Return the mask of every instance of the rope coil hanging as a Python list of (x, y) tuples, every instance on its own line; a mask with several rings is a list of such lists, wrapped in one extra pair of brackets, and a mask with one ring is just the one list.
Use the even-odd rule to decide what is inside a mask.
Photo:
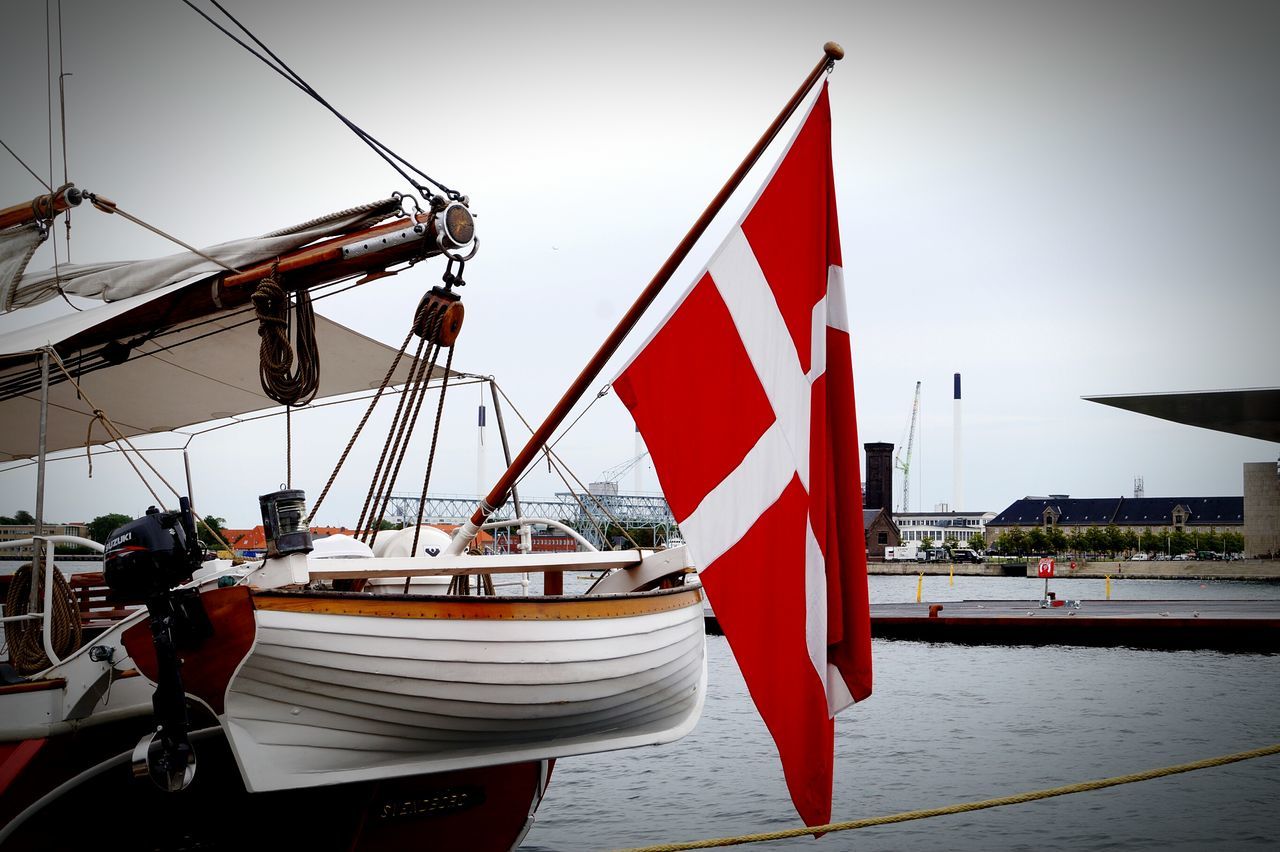
[[(51, 643), (55, 654), (62, 660), (80, 648), (82, 635), (78, 604), (75, 595), (61, 571), (55, 570), (52, 603)], [(19, 674), (27, 675), (38, 673), (51, 665), (43, 644), (43, 627), (40, 619), (5, 622), (5, 636), (9, 649), (9, 659)], [(12, 577), (5, 600), (4, 615), (9, 616), (28, 614), (31, 596), (32, 574), (36, 574), (37, 600), (44, 601), (45, 573), (29, 562), (19, 568)]]
[[(294, 321), (290, 321), (290, 296), (280, 284), (273, 267), (272, 273), (261, 281), (251, 297), (259, 323), (260, 347), (260, 379), (263, 390), (272, 400), (287, 406), (307, 405), (315, 397), (319, 386), (319, 355), (315, 335), (315, 317), (309, 292), (305, 289), (299, 290), (294, 299)], [(296, 344), (297, 366), (294, 370), (295, 350), (290, 341), (291, 323)]]

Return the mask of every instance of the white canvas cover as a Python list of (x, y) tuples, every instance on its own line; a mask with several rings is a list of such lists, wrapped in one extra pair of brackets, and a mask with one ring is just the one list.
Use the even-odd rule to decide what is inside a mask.
[[(58, 296), (59, 290), (70, 295), (114, 301), (149, 292), (177, 281), (223, 271), (223, 267), (191, 252), (182, 252), (170, 256), (146, 260), (59, 266), (56, 272), (52, 269), (24, 274), (10, 290), (0, 288), (0, 310), (17, 310), (30, 307)], [(398, 208), (400, 203), (389, 199), (346, 210), (259, 237), (240, 239), (202, 249), (203, 253), (233, 268), (241, 269), (327, 237), (356, 230), (379, 221)]]
[[(124, 363), (85, 371), (76, 378), (87, 396), (107, 414), (126, 436), (168, 431), (185, 426), (279, 406), (262, 392), (259, 377), (259, 336), (251, 305), (168, 332), (138, 345), (132, 358)], [(65, 341), (93, 325), (166, 295), (183, 283), (132, 299), (68, 316), (0, 337), (0, 422), (0, 462), (33, 457), (38, 451), (39, 398), (39, 347)], [(316, 332), (320, 361), (320, 385), (317, 399), (377, 388), (396, 350), (316, 314)], [(88, 402), (78, 397), (75, 387), (52, 366), (47, 439), (48, 452), (85, 446), (93, 411)], [(406, 383), (412, 359), (406, 356), (391, 379), (394, 386)], [(102, 444), (111, 440), (101, 425), (94, 425), (92, 444)], [(24, 393), (10, 397), (4, 390), (25, 379)], [(26, 358), (12, 353), (30, 353)]]
[(14, 284), (25, 268), (35, 250), (46, 238), (47, 232), (36, 224), (24, 224), (0, 231), (0, 309), (8, 305)]

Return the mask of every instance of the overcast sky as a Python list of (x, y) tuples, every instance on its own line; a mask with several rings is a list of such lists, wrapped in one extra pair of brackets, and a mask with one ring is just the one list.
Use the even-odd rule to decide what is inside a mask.
[[(861, 441), (903, 441), (916, 380), (924, 383), (911, 508), (953, 501), (951, 373), (964, 373), (964, 508), (997, 511), (1023, 495), (1128, 496), (1140, 474), (1149, 496), (1241, 495), (1241, 463), (1277, 458), (1277, 445), (1167, 423), (1082, 401), (1081, 395), (1275, 386), (1280, 355), (1280, 4), (1259, 2), (838, 2), (572, 3), (228, 2), (230, 8), (330, 101), (391, 147), (472, 199), (482, 246), (467, 270), (467, 318), (454, 367), (494, 375), (529, 417), (544, 415), (832, 39), (848, 51), (831, 79), (835, 159)], [(406, 188), (401, 180), (331, 117), (175, 0), (62, 1), (70, 179), (196, 245), (261, 233)], [(256, 498), (284, 480), (282, 420), (204, 435), (191, 445), (199, 508), (243, 527), (258, 523)], [(0, 137), (44, 176), (49, 168), (44, 2), (8, 2), (1, 13), (0, 58), (7, 81)], [(139, 514), (151, 500), (120, 461), (100, 460), (87, 487), (83, 458), (51, 465), (47, 517), (75, 521), (107, 512)], [(438, 282), (444, 265), (435, 262), (318, 304), (320, 311), (395, 346), (421, 293)], [(633, 425), (612, 395), (594, 407), (560, 448), (585, 481), (635, 455)], [(149, 257), (174, 250), (156, 236), (85, 207), (74, 215), (74, 261)], [(294, 484), (317, 495), (360, 410), (299, 415)], [(459, 390), (433, 492), (477, 493), (476, 387)], [(635, 335), (641, 341), (742, 210), (739, 198)], [(327, 502), (317, 522), (353, 525), (365, 487), (353, 472)], [(0, 150), (0, 204), (24, 201), (41, 187), (9, 154)], [(0, 515), (35, 505), (31, 470), (4, 476)], [(673, 412), (707, 380), (694, 364), (670, 381)], [(549, 496), (563, 486), (540, 470), (528, 480), (526, 496)], [(493, 417), (482, 475), (500, 472)], [(163, 469), (180, 478), (181, 460), (168, 453)], [(418, 470), (402, 479), (403, 491), (420, 487)], [(61, 179), (61, 141), (55, 141), (56, 181)], [(52, 264), (47, 245), (31, 268)], [(372, 446), (347, 467), (370, 464)]]

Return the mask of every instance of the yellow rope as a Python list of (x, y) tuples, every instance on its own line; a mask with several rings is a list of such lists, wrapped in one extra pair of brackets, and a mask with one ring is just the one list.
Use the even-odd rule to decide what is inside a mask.
[(788, 829), (771, 832), (631, 848), (618, 852), (677, 852), (683, 850), (710, 848), (777, 840), (821, 833), (837, 832), (986, 809), (1110, 787), (1208, 768), (1280, 753), (1280, 743), (1270, 746), (1168, 767), (1008, 796), (935, 808), (911, 811), (896, 814), (817, 826)]

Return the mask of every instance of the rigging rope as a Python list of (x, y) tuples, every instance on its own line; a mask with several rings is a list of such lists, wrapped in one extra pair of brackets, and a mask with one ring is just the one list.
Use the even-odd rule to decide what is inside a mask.
[(91, 192), (83, 192), (84, 197), (90, 201), (95, 208), (105, 213), (119, 215), (123, 218), (182, 247), (188, 251), (230, 272), (239, 273), (239, 270), (166, 232), (121, 209), (116, 202)]
[(433, 199), (434, 195), (429, 188), (412, 178), (398, 165), (397, 161), (438, 188), (451, 200), (459, 200), (461, 195), (428, 175), (351, 121), (333, 106), (216, 0), (209, 0), (218, 10), (266, 53), (270, 60), (200, 9), (190, 0), (182, 1), (209, 23), (285, 79), (329, 111), (383, 159), (428, 201)]
[[(78, 397), (83, 399), (93, 412), (86, 437), (86, 455), (92, 476), (91, 438), (94, 422), (100, 422), (117, 445), (118, 449), (155, 500), (157, 505), (164, 509), (164, 503), (138, 467), (129, 456), (129, 451), (133, 452), (177, 498), (181, 493), (162, 475), (141, 450), (137, 448), (103, 410), (97, 407), (89, 396), (71, 374), (55, 349), (49, 346), (48, 351), (51, 361), (76, 390)], [(195, 520), (207, 530), (227, 550), (231, 549), (220, 533), (201, 518), (197, 516)]]
[[(592, 500), (608, 520), (621, 529), (636, 550), (641, 547), (620, 522), (582, 482), (569, 468), (553, 449), (597, 402), (609, 393), (611, 385), (605, 385), (591, 402), (561, 433), (556, 439), (543, 448), (550, 469), (555, 470), (578, 505), (607, 545), (606, 536), (567, 481), (559, 469), (563, 468)], [(501, 386), (494, 381), (493, 385), (506, 401), (521, 422), (532, 434), (533, 428)], [(534, 470), (531, 465), (518, 478), (513, 488), (519, 485)]]
[(290, 343), (290, 296), (278, 282), (274, 266), (272, 273), (261, 281), (251, 297), (259, 323), (260, 347), (260, 379), (263, 390), (272, 400), (287, 406), (307, 405), (315, 396), (319, 386), (319, 355), (315, 335), (315, 317), (309, 292), (304, 288), (297, 292), (294, 300), (296, 320), (293, 327), (297, 350), (297, 367), (294, 371), (294, 350)]
[(13, 156), (13, 158), (43, 186), (47, 192), (52, 192), (51, 186), (42, 178), (6, 143), (0, 139), (0, 145)]
[(722, 847), (843, 831), (975, 811), (1101, 789), (1214, 767), (1280, 753), (1280, 743), (1269, 746), (1166, 767), (996, 798), (844, 822), (687, 842), (661, 844), (625, 849), (618, 852), (678, 852), (686, 850)]
[[(451, 346), (448, 352), (441, 388), (441, 399), (437, 409), (419, 503), (410, 554), (416, 554), (426, 497), (432, 472), (439, 435), (444, 404), (444, 398), (447, 392), (452, 361), (455, 351), (455, 347)], [(408, 590), (409, 578), (406, 578), (406, 594)]]
[[(80, 648), (82, 635), (78, 603), (65, 577), (55, 567), (52, 606), (51, 643), (54, 653), (63, 660)], [(5, 622), (5, 630), (10, 662), (21, 675), (29, 675), (42, 671), (52, 665), (44, 648), (42, 618)], [(42, 602), (44, 598), (45, 572), (34, 567), (34, 563), (29, 562), (20, 567), (12, 576), (6, 596), (4, 612), (5, 616), (26, 615), (29, 611), (33, 573), (36, 577), (37, 599)]]
[(388, 369), (346, 446), (340, 455), (330, 476), (305, 522), (310, 525), (321, 505), (327, 495), (377, 404), (388, 386), (396, 368), (403, 357), (413, 333), (411, 328), (392, 360)]

